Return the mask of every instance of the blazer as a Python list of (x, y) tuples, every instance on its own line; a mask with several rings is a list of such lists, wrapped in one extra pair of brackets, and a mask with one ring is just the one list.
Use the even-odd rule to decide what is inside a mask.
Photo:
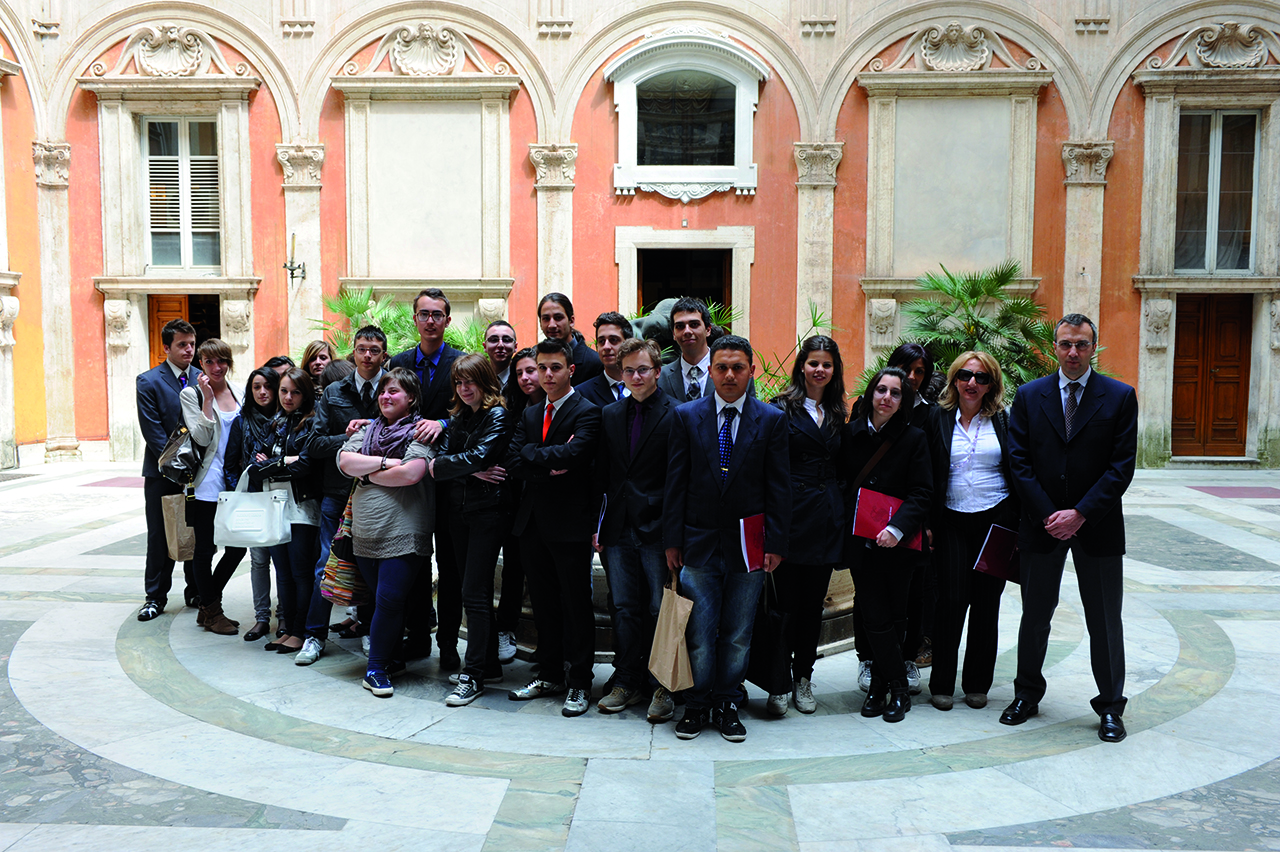
[[(933, 496), (931, 511), (931, 522), (934, 529), (938, 528), (945, 508), (950, 476), (952, 443), (956, 421), (956, 410), (945, 410), (941, 405), (930, 405), (925, 430), (932, 462)], [(1006, 525), (1016, 528), (1019, 516), (1019, 501), (1009, 462), (1008, 411), (1001, 410), (988, 420), (1002, 449), (1001, 468), (1013, 505)]]
[[(678, 354), (676, 359), (668, 364), (663, 364), (658, 383), (658, 387), (671, 397), (677, 405), (685, 403), (686, 389), (683, 377), (682, 360)], [(714, 387), (708, 372), (702, 379), (702, 397), (714, 395)], [(756, 397), (754, 378), (749, 381), (748, 396)]]
[[(524, 488), (513, 522), (513, 533), (517, 535), (533, 530), (545, 541), (589, 541), (596, 528), (598, 517), (598, 496), (594, 489), (591, 469), (596, 455), (600, 429), (600, 409), (574, 391), (562, 404), (553, 420), (545, 441), (541, 438), (545, 405), (527, 407), (521, 417), (508, 451), (505, 467), (510, 475), (524, 480)], [(553, 470), (568, 470), (565, 474), (552, 476)]]
[(675, 402), (658, 388), (648, 400), (650, 407), (642, 423), (639, 443), (634, 458), (630, 451), (631, 420), (636, 402), (629, 398), (613, 402), (602, 409), (601, 437), (596, 464), (597, 490), (605, 499), (599, 533), (599, 542), (602, 546), (618, 544), (626, 527), (635, 529), (641, 544), (662, 546), (662, 511), (668, 468), (669, 438)]
[[(158, 465), (158, 458), (163, 451), (170, 435), (183, 422), (183, 418), (179, 396), (182, 386), (167, 363), (163, 363), (138, 375), (136, 379), (136, 397), (139, 426), (144, 439), (144, 452), (142, 473), (144, 477), (161, 477)], [(201, 371), (190, 365), (186, 372), (189, 386), (194, 386)]]
[(788, 558), (792, 562), (808, 565), (826, 565), (840, 562), (843, 545), (844, 503), (837, 463), (841, 443), (843, 423), (834, 418), (826, 416), (820, 429), (804, 408), (792, 415), (779, 399), (771, 404), (778, 408), (787, 417), (792, 517)]
[(505, 489), (502, 484), (488, 482), (470, 475), (504, 461), (511, 435), (509, 414), (503, 406), (496, 405), (482, 412), (474, 412), (469, 408), (450, 419), (450, 423), (441, 436), (434, 461), (434, 477), (438, 486), (445, 485), (447, 505), (459, 513), (494, 508), (502, 504)]
[(318, 464), (323, 464), (323, 494), (345, 502), (352, 489), (352, 481), (337, 468), (337, 455), (347, 440), (346, 429), (351, 420), (375, 418), (380, 414), (375, 394), (366, 408), (357, 389), (355, 373), (325, 387), (316, 404), (308, 450), (309, 456)]
[(602, 408), (618, 401), (611, 388), (612, 380), (604, 372), (580, 384), (575, 385), (575, 391), (581, 394), (595, 405)]
[[(193, 441), (206, 449), (201, 466), (193, 481), (193, 486), (200, 485), (215, 461), (221, 441), (222, 422), (216, 415), (216, 402), (214, 403), (215, 417), (212, 421), (205, 417), (202, 408), (202, 400), (196, 384), (189, 384), (179, 395), (183, 418)], [(238, 404), (241, 402), (235, 390), (228, 385), (228, 389)], [(219, 484), (220, 491), (225, 484), (225, 480)]]
[[(423, 387), (419, 404), (419, 413), (425, 419), (440, 420), (448, 417), (448, 411), (453, 394), (453, 385), (451, 377), (452, 363), (463, 353), (446, 343), (442, 343), (439, 360), (432, 379), (427, 386)], [(416, 354), (419, 348), (415, 346), (394, 356), (385, 369), (404, 368), (417, 375)]]
[(741, 552), (739, 520), (758, 514), (764, 514), (765, 552), (788, 557), (792, 516), (787, 419), (779, 410), (746, 395), (727, 474), (722, 483), (715, 398), (713, 394), (678, 406), (673, 414), (670, 436), (669, 466), (663, 507), (663, 536), (665, 548), (682, 547), (685, 565), (706, 565), (719, 550), (729, 570), (746, 571)]
[(1093, 371), (1083, 389), (1075, 417), (1072, 438), (1067, 440), (1058, 372), (1021, 386), (1015, 396), (1009, 421), (1010, 465), (1014, 483), (1023, 504), (1018, 547), (1035, 552), (1048, 552), (1061, 543), (1044, 531), (1044, 520), (1058, 510), (1074, 508), (1087, 519), (1075, 537), (1090, 556), (1116, 556), (1125, 554), (1125, 536), (1121, 498), (1134, 476), (1137, 439), (1137, 401), (1133, 387)]
[[(845, 483), (845, 560), (856, 565), (870, 540), (852, 536), (851, 532), (857, 504), (857, 495), (853, 488), (855, 480), (867, 462), (885, 440), (893, 440), (893, 446), (879, 461), (860, 486), (903, 500), (903, 504), (892, 517), (891, 525), (901, 531), (907, 541), (923, 528), (928, 517), (933, 487), (930, 457), (925, 434), (905, 419), (893, 419), (878, 433), (870, 432), (866, 414), (855, 413), (843, 428), (839, 465), (841, 476)], [(918, 557), (917, 552), (904, 547), (900, 549), (904, 558)]]
[(597, 353), (587, 345), (580, 333), (574, 331), (574, 343), (572, 348), (575, 368), (571, 381), (571, 386), (576, 387), (598, 376), (603, 374), (603, 365)]

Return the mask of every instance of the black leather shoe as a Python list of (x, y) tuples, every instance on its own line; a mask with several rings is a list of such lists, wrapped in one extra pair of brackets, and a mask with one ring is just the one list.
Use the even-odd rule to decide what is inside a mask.
[(873, 684), (873, 689), (868, 693), (860, 712), (861, 716), (871, 718), (883, 715), (886, 704), (886, 697), (883, 691), (875, 689)]
[(140, 609), (137, 615), (137, 621), (144, 622), (154, 619), (164, 611), (164, 606), (148, 599)]
[(1013, 702), (1005, 709), (999, 719), (1000, 724), (1014, 726), (1019, 725), (1038, 714), (1038, 705), (1021, 698), (1015, 698)]
[(1108, 712), (1102, 714), (1098, 734), (1100, 740), (1104, 742), (1117, 743), (1125, 739), (1127, 733), (1121, 717), (1118, 713)]

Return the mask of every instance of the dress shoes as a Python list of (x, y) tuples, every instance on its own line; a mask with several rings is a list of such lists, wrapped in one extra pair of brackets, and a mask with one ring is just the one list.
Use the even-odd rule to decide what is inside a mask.
[(1019, 725), (1038, 714), (1038, 705), (1022, 698), (1015, 698), (1013, 702), (1005, 709), (999, 719), (1000, 724), (1014, 726)]
[(1117, 743), (1125, 739), (1127, 733), (1120, 714), (1112, 712), (1102, 713), (1098, 735), (1100, 740), (1104, 742)]
[(267, 636), (270, 631), (269, 622), (259, 621), (248, 631), (243, 636), (244, 641), (254, 642)]

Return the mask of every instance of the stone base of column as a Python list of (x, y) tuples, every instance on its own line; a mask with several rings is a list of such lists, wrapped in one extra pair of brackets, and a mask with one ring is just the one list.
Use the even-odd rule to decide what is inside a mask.
[(82, 460), (82, 453), (80, 449), (78, 440), (74, 438), (51, 438), (46, 441), (45, 448), (45, 462), (78, 461)]

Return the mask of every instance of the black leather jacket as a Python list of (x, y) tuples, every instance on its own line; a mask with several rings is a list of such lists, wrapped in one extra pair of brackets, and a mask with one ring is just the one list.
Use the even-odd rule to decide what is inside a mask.
[(371, 399), (371, 404), (365, 408), (356, 387), (356, 376), (352, 374), (326, 387), (316, 406), (314, 417), (315, 424), (309, 444), (309, 455), (317, 465), (323, 468), (323, 495), (336, 498), (344, 503), (351, 492), (351, 479), (342, 474), (336, 463), (337, 454), (347, 439), (346, 428), (350, 421), (360, 419), (371, 419), (379, 415), (376, 399)]
[[(315, 423), (314, 417), (303, 419), (296, 414), (291, 415), (280, 412), (270, 423), (265, 431), (264, 438), (255, 449), (255, 455), (260, 452), (268, 458), (266, 462), (252, 465), (245, 470), (254, 485), (261, 485), (263, 480), (280, 481), (290, 481), (295, 500), (299, 502), (322, 497), (323, 470), (310, 455), (308, 445)], [(292, 464), (285, 464), (286, 456), (298, 456)]]
[(437, 483), (447, 483), (447, 505), (454, 511), (467, 512), (494, 508), (505, 504), (503, 485), (487, 482), (470, 475), (501, 462), (506, 454), (513, 430), (511, 421), (505, 408), (499, 405), (480, 412), (467, 409), (452, 419), (441, 437), (434, 463), (434, 477)]

